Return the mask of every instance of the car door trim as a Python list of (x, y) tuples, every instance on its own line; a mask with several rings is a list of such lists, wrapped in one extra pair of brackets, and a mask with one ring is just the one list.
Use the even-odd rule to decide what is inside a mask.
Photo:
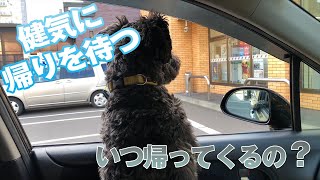
[(300, 102), (300, 67), (301, 61), (297, 56), (293, 55), (292, 55), (290, 59), (290, 78), (291, 82), (290, 85), (290, 99), (291, 113), (293, 130), (296, 131), (300, 132), (302, 130), (301, 125), (301, 114), (300, 109), (301, 111)]

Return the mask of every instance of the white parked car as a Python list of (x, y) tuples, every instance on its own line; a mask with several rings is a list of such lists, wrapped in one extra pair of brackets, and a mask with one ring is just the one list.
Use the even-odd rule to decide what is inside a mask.
[[(51, 81), (48, 81), (42, 78), (35, 77), (35, 84), (31, 88), (24, 90), (17, 90), (13, 93), (6, 92), (17, 115), (20, 115), (24, 110), (33, 109), (64, 106), (68, 105), (83, 104), (90, 104), (95, 107), (102, 108), (100, 107), (105, 107), (107, 100), (108, 93), (103, 92), (106, 87), (105, 76), (104, 72), (106, 69), (106, 64), (102, 64), (94, 67), (89, 66), (84, 70), (77, 72), (69, 72), (64, 68), (58, 68), (55, 79)], [(7, 87), (3, 84), (3, 86), (6, 91)]]

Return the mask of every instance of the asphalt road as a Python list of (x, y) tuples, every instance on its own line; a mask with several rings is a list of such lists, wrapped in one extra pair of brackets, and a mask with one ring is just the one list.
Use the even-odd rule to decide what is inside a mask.
[[(88, 106), (80, 106), (76, 107), (67, 107), (55, 109), (38, 110), (26, 112), (22, 115), (19, 118), (30, 140), (33, 145), (56, 144), (64, 144), (84, 142), (101, 142), (99, 134), (101, 126), (101, 119), (100, 119), (103, 109), (99, 109)], [(193, 127), (195, 135), (224, 134), (250, 132), (264, 131), (268, 130), (268, 127), (262, 125), (258, 125), (232, 118), (220, 112), (187, 103), (183, 103), (183, 106), (187, 114), (188, 119)]]

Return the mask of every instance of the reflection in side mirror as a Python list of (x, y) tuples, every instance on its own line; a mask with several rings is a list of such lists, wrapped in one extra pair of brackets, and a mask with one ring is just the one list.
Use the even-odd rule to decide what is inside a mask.
[(233, 92), (229, 97), (226, 102), (226, 110), (235, 116), (262, 123), (264, 123), (268, 122), (270, 115), (270, 107), (269, 94), (267, 91), (258, 89), (259, 90), (253, 90), (241, 89)]
[(275, 130), (287, 129), (292, 127), (291, 115), (290, 104), (286, 99), (279, 94), (271, 90), (266, 88), (245, 86), (243, 87), (235, 88), (226, 93), (221, 102), (220, 106), (223, 113), (236, 118), (254, 123), (263, 124), (269, 125), (270, 129)]

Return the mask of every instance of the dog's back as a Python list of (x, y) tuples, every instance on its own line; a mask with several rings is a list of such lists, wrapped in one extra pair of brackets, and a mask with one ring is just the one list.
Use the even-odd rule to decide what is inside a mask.
[[(195, 137), (193, 136), (191, 126), (187, 120), (186, 115), (180, 104), (179, 100), (168, 94), (164, 87), (142, 86), (137, 87), (132, 87), (116, 91), (111, 95), (103, 117), (104, 122), (102, 131), (103, 139), (107, 146), (106, 153), (110, 164), (105, 169), (101, 169), (101, 175), (109, 180), (114, 179), (144, 179), (148, 180), (173, 179), (196, 179), (197, 174), (196, 169), (197, 165), (195, 161), (194, 157), (191, 153), (191, 147), (196, 146)], [(174, 162), (181, 161), (181, 158), (168, 159), (167, 165), (166, 169), (158, 170), (150, 168), (146, 170), (143, 166), (144, 160), (139, 166), (131, 168), (126, 167), (125, 161), (133, 160), (137, 158), (135, 154), (132, 154), (121, 157), (121, 162), (114, 164), (109, 150), (114, 147), (120, 149), (132, 146), (136, 146), (142, 149), (149, 144), (156, 145), (167, 145), (167, 153), (182, 150), (189, 153), (191, 159), (187, 165), (181, 168), (174, 168)]]

